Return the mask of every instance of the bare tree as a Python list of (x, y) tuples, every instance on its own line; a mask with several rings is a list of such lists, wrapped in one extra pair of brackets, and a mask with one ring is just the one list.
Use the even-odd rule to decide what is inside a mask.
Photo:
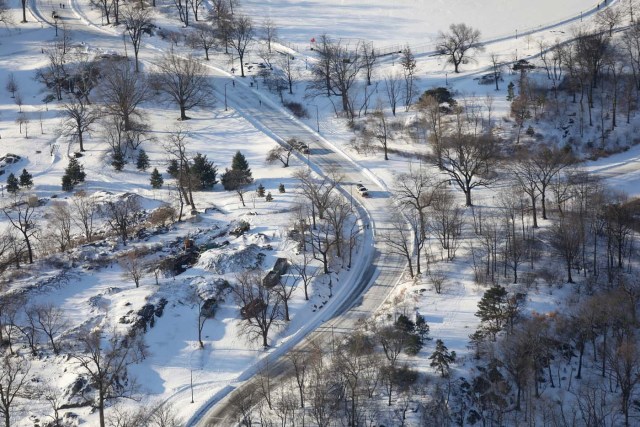
[(123, 13), (123, 21), (127, 33), (131, 41), (134, 50), (135, 62), (135, 71), (139, 73), (139, 64), (138, 57), (142, 39), (144, 34), (150, 34), (153, 27), (152, 9), (145, 9), (134, 4), (130, 4), (125, 6)]
[(287, 85), (289, 90), (289, 94), (293, 94), (292, 87), (293, 89), (293, 84), (297, 77), (297, 72), (293, 66), (292, 68), (292, 61), (293, 57), (287, 53), (283, 56), (278, 59), (277, 64), (282, 72), (283, 78)]
[(407, 173), (400, 174), (394, 179), (393, 192), (396, 199), (402, 206), (406, 208), (410, 216), (418, 219), (410, 221), (410, 226), (415, 227), (413, 230), (415, 250), (417, 254), (416, 267), (416, 273), (421, 275), (421, 265), (420, 256), (427, 237), (427, 214), (426, 210), (432, 203), (436, 194), (438, 189), (442, 184), (431, 174), (424, 167), (420, 167), (416, 170), (411, 170)]
[(264, 19), (262, 27), (262, 34), (267, 43), (267, 48), (270, 53), (272, 49), (272, 43), (277, 39), (278, 33), (278, 29), (275, 23), (271, 18), (268, 17)]
[(244, 69), (244, 57), (248, 48), (253, 41), (255, 34), (253, 23), (250, 17), (246, 16), (242, 16), (234, 19), (231, 23), (231, 27), (228, 42), (236, 51), (239, 57), (241, 72), (241, 76), (245, 78)]
[(72, 226), (71, 211), (67, 203), (61, 201), (52, 203), (50, 211), (47, 215), (48, 217), (48, 230), (54, 237), (58, 244), (60, 251), (63, 252), (71, 247), (71, 234)]
[(444, 144), (444, 134), (446, 128), (444, 119), (444, 115), (439, 102), (434, 96), (425, 96), (420, 99), (418, 107), (420, 111), (424, 116), (424, 122), (429, 132), (428, 138), (432, 145), (433, 155), (436, 161), (436, 165), (440, 168), (442, 168), (442, 152)]
[(170, 134), (164, 148), (171, 157), (171, 161), (176, 163), (177, 170), (175, 176), (180, 197), (181, 207), (179, 217), (182, 218), (182, 204), (185, 203), (191, 206), (192, 210), (196, 209), (195, 203), (193, 197), (193, 176), (190, 170), (190, 164), (187, 151), (187, 138), (189, 134), (185, 128), (179, 126)]
[(372, 85), (372, 80), (373, 74), (376, 66), (377, 58), (373, 44), (368, 42), (362, 42), (359, 47), (361, 52), (361, 59), (363, 68), (365, 71), (367, 85)]
[(248, 271), (237, 276), (237, 284), (234, 288), (234, 293), (238, 304), (240, 308), (240, 313), (243, 320), (243, 332), (252, 341), (261, 339), (263, 348), (269, 348), (268, 337), (271, 327), (279, 325), (281, 314), (281, 305), (282, 301), (280, 295), (273, 290), (268, 289), (263, 285), (259, 273), (255, 271)]
[[(304, 247), (298, 262), (293, 263), (292, 267), (299, 279), (302, 283), (304, 291), (305, 296), (305, 300), (309, 301), (309, 297), (308, 290), (310, 285), (313, 280), (319, 274), (319, 269), (311, 267), (311, 262), (313, 259), (312, 255)], [(302, 245), (307, 245), (303, 238)]]
[(77, 191), (70, 200), (74, 208), (71, 211), (71, 218), (75, 225), (83, 230), (85, 237), (88, 242), (92, 242), (94, 224), (94, 220), (96, 219), (98, 212), (98, 205), (94, 196), (88, 194), (84, 191)]
[(138, 195), (126, 194), (117, 200), (106, 202), (104, 206), (101, 206), (101, 211), (108, 225), (120, 238), (123, 244), (126, 245), (131, 229), (135, 222), (135, 218), (140, 210), (140, 203)]
[(59, 335), (68, 327), (67, 319), (64, 310), (50, 303), (32, 306), (37, 329), (43, 333), (48, 339), (53, 351), (56, 355), (60, 353)]
[(137, 385), (135, 379), (129, 377), (128, 370), (131, 365), (140, 361), (146, 357), (146, 347), (140, 336), (130, 337), (123, 337), (115, 331), (110, 331), (110, 335), (106, 340), (103, 336), (103, 331), (100, 327), (89, 331), (85, 331), (77, 338), (82, 347), (80, 351), (71, 353), (70, 357), (76, 361), (81, 371), (88, 376), (96, 393), (94, 399), (94, 405), (99, 411), (99, 427), (105, 427), (105, 418), (104, 411), (106, 402), (121, 397), (130, 397), (137, 391)]
[(205, 59), (209, 62), (209, 51), (217, 46), (217, 42), (218, 38), (215, 29), (211, 25), (203, 23), (192, 25), (192, 31), (188, 35), (187, 40), (192, 48), (200, 48), (204, 50), (205, 54)]
[(317, 178), (307, 169), (299, 169), (293, 175), (298, 181), (304, 195), (312, 203), (312, 224), (314, 228), (316, 224), (316, 214), (319, 219), (323, 219), (325, 212), (328, 207), (334, 193), (334, 189), (343, 181), (344, 177), (335, 171), (329, 171), (329, 176), (324, 176)]
[(472, 206), (471, 192), (475, 187), (488, 186), (495, 180), (495, 172), (493, 168), (498, 164), (498, 155), (496, 143), (491, 136), (483, 136), (462, 135), (449, 139), (442, 147), (441, 167), (464, 193), (466, 197), (466, 206)]
[(563, 150), (542, 148), (536, 152), (531, 160), (532, 165), (535, 169), (536, 182), (536, 186), (541, 196), (542, 215), (543, 219), (547, 219), (546, 202), (546, 196), (548, 188), (554, 179), (561, 171), (575, 163), (572, 154)]
[(281, 277), (277, 284), (273, 288), (279, 295), (283, 305), (284, 313), (283, 313), (285, 321), (290, 321), (289, 310), (289, 302), (293, 294), (296, 290), (298, 286), (299, 282), (295, 279), (291, 281), (284, 277)]
[(524, 153), (511, 165), (510, 170), (514, 178), (516, 185), (529, 197), (531, 204), (531, 208), (533, 220), (533, 227), (538, 229), (537, 214), (537, 201), (540, 194), (537, 187), (537, 179), (535, 166), (528, 153)]
[(450, 63), (454, 65), (455, 73), (459, 73), (459, 66), (471, 59), (471, 55), (474, 51), (480, 51), (484, 49), (480, 42), (481, 35), (479, 30), (470, 27), (463, 23), (451, 24), (448, 32), (440, 32), (438, 38), (437, 45), (437, 49), (441, 55), (447, 56)]
[(139, 105), (149, 98), (147, 82), (141, 74), (137, 73), (130, 66), (127, 61), (115, 64), (110, 67), (103, 73), (101, 90), (101, 96), (104, 101), (106, 110), (111, 114), (121, 118), (124, 123), (124, 130), (129, 131), (137, 126), (136, 120), (142, 120), (142, 114), (138, 109)]
[(380, 105), (379, 107), (367, 117), (366, 126), (362, 133), (364, 139), (368, 141), (377, 141), (383, 151), (385, 160), (389, 160), (388, 153), (388, 143), (392, 136), (392, 126)]
[(71, 137), (78, 141), (81, 153), (85, 151), (83, 143), (85, 135), (91, 135), (93, 126), (98, 120), (101, 114), (97, 109), (91, 106), (81, 97), (77, 97), (73, 96), (70, 100), (63, 105), (64, 119), (62, 129), (63, 136)]
[(200, 288), (195, 283), (194, 286), (190, 287), (187, 294), (187, 302), (188, 302), (197, 308), (198, 341), (201, 349), (205, 348), (202, 339), (202, 334), (206, 321), (214, 317), (215, 313), (216, 302), (212, 294), (211, 290), (206, 287)]
[(381, 233), (380, 240), (385, 243), (389, 251), (389, 252), (403, 256), (406, 260), (408, 264), (410, 277), (414, 278), (413, 259), (413, 238), (405, 220), (401, 213), (395, 213), (392, 217), (387, 231)]
[(19, 88), (17, 82), (13, 73), (9, 73), (5, 87), (7, 91), (11, 93), (11, 97), (15, 99), (15, 95)]
[(30, 365), (28, 361), (21, 357), (14, 357), (10, 355), (3, 355), (0, 364), (0, 413), (4, 417), (5, 427), (11, 427), (11, 415), (14, 410), (16, 398), (20, 398), (27, 397), (28, 377), (30, 369)]
[(596, 18), (596, 22), (602, 29), (604, 31), (608, 32), (609, 37), (612, 37), (614, 29), (622, 23), (624, 11), (622, 8), (607, 7), (597, 13)]
[(285, 146), (279, 144), (274, 147), (268, 151), (266, 159), (267, 163), (273, 163), (278, 161), (282, 163), (284, 168), (289, 166), (289, 161), (294, 149), (290, 142)]
[(403, 71), (405, 83), (405, 110), (408, 111), (410, 106), (413, 102), (415, 87), (415, 74), (417, 70), (417, 63), (411, 50), (408, 46), (403, 49), (400, 61)]
[(146, 267), (142, 261), (142, 254), (136, 248), (125, 255), (120, 261), (120, 265), (124, 272), (124, 277), (132, 280), (135, 284), (136, 288), (138, 288), (141, 280), (146, 272)]
[(294, 375), (298, 391), (300, 403), (300, 408), (305, 408), (305, 390), (307, 386), (307, 376), (310, 366), (311, 358), (314, 356), (304, 351), (293, 349), (287, 353), (287, 358), (294, 370)]
[(353, 91), (360, 71), (363, 65), (360, 48), (353, 49), (348, 45), (344, 45), (340, 42), (333, 42), (327, 36), (322, 36), (321, 41), (318, 45), (318, 51), (320, 54), (320, 60), (313, 68), (314, 80), (310, 88), (318, 93), (326, 90), (327, 96), (335, 95), (340, 96), (342, 103), (342, 109), (350, 119), (353, 119), (354, 113), (353, 101), (351, 92)]
[(6, 26), (8, 27), (9, 26), (13, 23), (10, 14), (8, 13), (8, 9), (5, 0), (0, 0), (0, 23), (2, 23)]
[(23, 308), (27, 301), (22, 297), (11, 295), (0, 298), (0, 337), (5, 344), (9, 346), (9, 354), (14, 355), (13, 345), (16, 339), (16, 335), (18, 332), (22, 332), (18, 326), (18, 318), (22, 308)]
[(495, 86), (495, 90), (498, 91), (499, 89), (499, 82), (501, 78), (501, 70), (503, 66), (503, 64), (499, 57), (497, 53), (492, 53), (490, 57), (491, 59), (491, 63), (493, 75)]
[(394, 117), (396, 114), (396, 110), (398, 102), (400, 98), (401, 89), (400, 76), (396, 73), (390, 73), (384, 78), (385, 84), (385, 88), (388, 100)]
[(564, 261), (567, 268), (567, 283), (574, 283), (572, 276), (572, 270), (574, 262), (580, 255), (582, 240), (582, 234), (576, 223), (572, 223), (570, 218), (564, 217), (557, 222), (553, 224), (551, 228), (550, 243), (556, 252)]
[(36, 209), (38, 205), (37, 200), (35, 203), (25, 200), (24, 196), (20, 195), (14, 198), (11, 204), (2, 208), (5, 215), (13, 227), (21, 234), (27, 249), (30, 264), (33, 264), (33, 256), (32, 239), (38, 230), (35, 220)]
[(429, 227), (440, 243), (442, 248), (447, 251), (447, 260), (454, 260), (458, 248), (459, 248), (463, 222), (463, 210), (456, 205), (455, 198), (449, 190), (445, 189), (441, 189), (436, 194), (431, 205), (433, 213), (433, 217)]
[(207, 70), (201, 62), (191, 55), (184, 57), (177, 54), (172, 49), (165, 54), (157, 65), (158, 71), (156, 78), (159, 89), (164, 92), (179, 106), (180, 112), (180, 120), (188, 120), (187, 111), (193, 108), (211, 105), (213, 87), (210, 82), (207, 74)]

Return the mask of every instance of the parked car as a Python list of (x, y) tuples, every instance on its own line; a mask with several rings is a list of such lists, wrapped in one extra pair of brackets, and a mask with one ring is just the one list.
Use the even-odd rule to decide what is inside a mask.
[(309, 154), (309, 146), (303, 142), (301, 141), (295, 141), (292, 143), (292, 147), (298, 151), (304, 154)]
[(369, 197), (368, 190), (363, 184), (356, 184), (356, 188), (358, 193), (359, 194), (363, 197)]

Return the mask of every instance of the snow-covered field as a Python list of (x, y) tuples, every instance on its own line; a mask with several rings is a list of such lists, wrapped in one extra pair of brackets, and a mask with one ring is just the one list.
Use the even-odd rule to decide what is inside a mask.
[(281, 37), (286, 41), (308, 47), (311, 39), (325, 33), (338, 38), (373, 41), (380, 46), (401, 45), (423, 45), (431, 43), (440, 31), (446, 30), (451, 23), (463, 22), (479, 29), (485, 37), (491, 38), (514, 34), (516, 30), (521, 32), (574, 17), (595, 7), (598, 2), (591, 0), (569, 0), (561, 1), (541, 0), (533, 2), (500, 0), (475, 1), (471, 0), (375, 0), (371, 1), (355, 0), (332, 0), (319, 2), (312, 0), (249, 0), (242, 3), (245, 10), (249, 13), (272, 18), (281, 29)]

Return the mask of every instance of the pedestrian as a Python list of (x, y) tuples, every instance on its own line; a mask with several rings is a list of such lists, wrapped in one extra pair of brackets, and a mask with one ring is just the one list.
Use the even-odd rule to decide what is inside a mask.
[(262, 104), (262, 102), (260, 98), (259, 101), (260, 107)]
[(232, 80), (232, 84), (234, 88), (235, 86), (235, 80)]

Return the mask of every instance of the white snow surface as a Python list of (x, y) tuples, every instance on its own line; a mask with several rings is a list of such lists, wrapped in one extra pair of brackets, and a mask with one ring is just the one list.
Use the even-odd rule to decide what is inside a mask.
[[(162, 401), (173, 403), (185, 421), (214, 395), (248, 374), (266, 352), (238, 337), (238, 312), (231, 295), (220, 306), (215, 318), (205, 323), (205, 350), (197, 349), (196, 310), (185, 302), (184, 293), (187, 286), (217, 277), (230, 279), (242, 266), (230, 265), (213, 273), (211, 263), (227, 258), (230, 253), (216, 249), (207, 252), (198, 264), (177, 278), (162, 278), (159, 288), (151, 276), (146, 277), (139, 288), (123, 278), (118, 264), (99, 270), (84, 270), (81, 263), (72, 269), (68, 281), (56, 286), (45, 286), (34, 295), (33, 302), (52, 302), (63, 308), (74, 326), (102, 323), (118, 326), (118, 319), (165, 296), (169, 301), (163, 316), (146, 335), (152, 356), (132, 369), (144, 388), (143, 406)], [(453, 22), (464, 22), (480, 29), (484, 38), (494, 38), (571, 19), (578, 24), (581, 13), (596, 8), (597, 2), (581, 0), (549, 1), (462, 0), (352, 1), (348, 0), (306, 1), (241, 1), (245, 12), (274, 19), (280, 28), (281, 44), (299, 48), (299, 56), (313, 62), (308, 40), (325, 32), (335, 37), (372, 40), (382, 47), (396, 45), (431, 46), (435, 35)], [(216, 54), (209, 65), (216, 68), (216, 107), (190, 112), (190, 151), (206, 153), (223, 171), (236, 149), (246, 154), (256, 179), (274, 194), (274, 203), (249, 198), (244, 209), (235, 195), (221, 190), (219, 184), (213, 192), (195, 193), (200, 210), (214, 205), (220, 210), (171, 228), (170, 232), (133, 245), (149, 248), (193, 234), (204, 241), (227, 223), (243, 218), (253, 225), (248, 236), (230, 240), (232, 251), (242, 251), (250, 244), (273, 244), (273, 250), (266, 250), (265, 270), (289, 250), (284, 239), (289, 219), (287, 213), (296, 198), (291, 172), (305, 164), (296, 158), (291, 168), (264, 165), (265, 152), (272, 147), (274, 134), (240, 109), (224, 111), (222, 88), (232, 91), (229, 63), (224, 55)], [(35, 187), (30, 191), (43, 199), (55, 195), (63, 202), (68, 195), (59, 190), (67, 155), (77, 149), (56, 132), (60, 125), (60, 105), (44, 105), (42, 86), (33, 80), (35, 70), (47, 64), (41, 49), (54, 39), (54, 30), (41, 20), (55, 8), (54, 2), (32, 3), (27, 23), (14, 30), (0, 29), (0, 83), (3, 87), (9, 72), (15, 75), (24, 103), (22, 107), (30, 119), (28, 140), (17, 128), (18, 108), (8, 92), (0, 90), (0, 155), (19, 154), (23, 160), (5, 169), (18, 175), (24, 167), (34, 174)], [(478, 322), (473, 314), (483, 290), (473, 285), (471, 267), (464, 256), (448, 266), (452, 283), (443, 295), (436, 295), (427, 283), (405, 283), (395, 291), (404, 297), (408, 308), (424, 313), (434, 338), (441, 338), (460, 355), (468, 354), (467, 338)], [(147, 210), (173, 198), (168, 190), (151, 191), (147, 173), (137, 171), (131, 162), (120, 174), (110, 168), (106, 144), (96, 135), (86, 141), (87, 151), (82, 159), (89, 179), (81, 189), (116, 194), (130, 192), (140, 195)], [(317, 104), (320, 134), (364, 170), (363, 181), (390, 185), (395, 172), (414, 167), (406, 158), (394, 155), (388, 163), (375, 156), (362, 156), (347, 148), (352, 134), (342, 119), (335, 119), (331, 105), (324, 97), (307, 102), (299, 85), (291, 98), (306, 104), (312, 116), (304, 122), (315, 129), (315, 108)], [(462, 75), (453, 79), (441, 58), (421, 58), (419, 65), (420, 90), (447, 82), (460, 95), (480, 99), (487, 93), (496, 95), (495, 121), (507, 116), (506, 83), (515, 76), (507, 76), (499, 93), (472, 80), (488, 66), (488, 53), (479, 57), (477, 63), (466, 65)], [(124, 53), (119, 30), (100, 26), (100, 15), (84, 1), (66, 1), (62, 19), (68, 23), (79, 51)], [(640, 195), (640, 149), (636, 146), (625, 152), (586, 164), (588, 169), (603, 174), (616, 189)], [(319, 319), (317, 314), (329, 299), (323, 277), (313, 286), (311, 301), (305, 303), (300, 288), (291, 303), (292, 323), (274, 335), (273, 346), (284, 350), (289, 341)], [(73, 382), (77, 366), (62, 356), (33, 361), (33, 372), (62, 388)], [(154, 135), (161, 141), (176, 123), (176, 107), (149, 103), (143, 106)], [(503, 41), (487, 49), (508, 58), (536, 54), (535, 45), (520, 38)], [(279, 100), (272, 94), (238, 79), (236, 100), (257, 105), (258, 99), (277, 107)], [(57, 274), (57, 269), (41, 262), (34, 269), (37, 279), (15, 275), (11, 287), (26, 287)], [(150, 67), (160, 51), (169, 47), (166, 42), (147, 38), (141, 52), (143, 68)], [(33, 425), (30, 416), (44, 417), (48, 409), (41, 402), (27, 405), (16, 419), (15, 426)], [(160, 143), (144, 145), (153, 166), (164, 172), (167, 158)], [(555, 297), (542, 292), (530, 296), (530, 309), (549, 311), (555, 308)], [(495, 189), (477, 191), (478, 205), (494, 204)], [(78, 408), (83, 425), (96, 425), (97, 414)], [(157, 18), (161, 27), (177, 29), (177, 19)], [(195, 403), (190, 403), (189, 385), (191, 373), (196, 386)], [(553, 41), (560, 33), (546, 31), (534, 37)], [(19, 19), (19, 1), (11, 0), (11, 15)], [(89, 257), (98, 258), (103, 248), (86, 251)], [(344, 274), (339, 283), (348, 282), (349, 275), (358, 275), (356, 269)], [(424, 359), (413, 358), (425, 371), (430, 369)], [(284, 182), (288, 193), (278, 194), (277, 185)], [(398, 67), (386, 62), (380, 74)], [(404, 141), (396, 141), (397, 149), (408, 146)], [(340, 299), (340, 289), (335, 289), (334, 303)], [(104, 251), (116, 246), (112, 240)], [(303, 71), (302, 61), (297, 61), (298, 68)], [(569, 24), (561, 28), (569, 33)]]

